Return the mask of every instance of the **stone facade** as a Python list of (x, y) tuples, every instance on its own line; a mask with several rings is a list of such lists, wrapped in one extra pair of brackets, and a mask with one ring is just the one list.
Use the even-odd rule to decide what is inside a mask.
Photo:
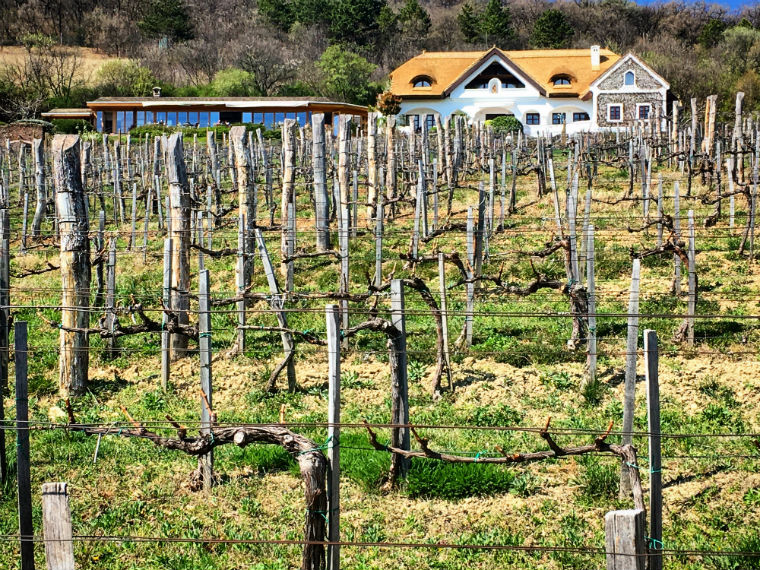
[(618, 69), (615, 70), (599, 84), (598, 88), (603, 91), (624, 89), (624, 76), (627, 71), (633, 71), (635, 75), (635, 87), (640, 90), (656, 90), (662, 87), (662, 83), (647, 70), (632, 59), (628, 59), (623, 62)]
[[(639, 104), (651, 104), (650, 118), (655, 120), (659, 108), (661, 114), (662, 112), (663, 97), (659, 92), (637, 93), (625, 93), (615, 92), (613, 93), (600, 93), (597, 97), (597, 124), (601, 127), (606, 127), (627, 126), (638, 120), (637, 111)], [(608, 121), (607, 112), (608, 104), (622, 104), (623, 108), (622, 121)]]

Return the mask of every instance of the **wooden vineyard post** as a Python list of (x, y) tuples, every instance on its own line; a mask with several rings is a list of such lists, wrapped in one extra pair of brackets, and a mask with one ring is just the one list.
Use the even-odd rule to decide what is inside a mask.
[[(650, 550), (662, 550), (662, 495), (660, 413), (660, 404), (658, 374), (658, 341), (656, 332), (652, 330), (644, 330), (644, 349), (647, 392), (647, 411), (649, 438), (648, 445), (650, 473), (650, 527), (649, 532)], [(662, 555), (654, 555), (649, 558), (649, 570), (661, 570), (663, 565)]]
[(730, 230), (733, 230), (735, 221), (735, 206), (734, 187), (733, 164), (734, 162), (732, 158), (728, 158), (726, 161), (727, 174), (729, 198), (729, 226)]
[(21, 570), (34, 570), (34, 536), (32, 510), (28, 405), (28, 356), (27, 325), (26, 321), (19, 321), (14, 324), (14, 342), (16, 389), (16, 420), (17, 472), (18, 502), (19, 528), (21, 556)]
[[(209, 287), (209, 270), (202, 270), (199, 275), (199, 315), (198, 319), (199, 341), (200, 372), (201, 390), (203, 394), (203, 400), (201, 404), (201, 434), (209, 434), (215, 421), (213, 416), (212, 383), (211, 333)], [(206, 492), (210, 492), (213, 482), (213, 449), (207, 453), (199, 457), (199, 469), (202, 477), (203, 487)]]
[(687, 342), (690, 347), (694, 346), (695, 333), (694, 329), (697, 297), (697, 281), (695, 261), (695, 238), (694, 215), (693, 210), (688, 210), (688, 227), (689, 231), (688, 252), (688, 303), (687, 312), (688, 316), (687, 327)]
[[(625, 380), (623, 410), (623, 432), (622, 441), (623, 445), (632, 444), (633, 419), (635, 404), (635, 393), (637, 350), (639, 319), (640, 258), (634, 258), (633, 262), (628, 311)], [(631, 467), (623, 463), (621, 472), (620, 487), (620, 498), (625, 499), (631, 495), (631, 485), (629, 473)]]
[(586, 271), (587, 285), (588, 321), (588, 333), (586, 373), (585, 386), (593, 386), (596, 382), (597, 354), (596, 313), (595, 274), (595, 258), (594, 225), (589, 225), (587, 231), (586, 262), (587, 267)]
[[(161, 385), (163, 390), (167, 391), (170, 373), (170, 357), (171, 333), (167, 330), (168, 322), (168, 316), (165, 310), (162, 314), (162, 332), (161, 336), (162, 340), (161, 365)], [(166, 310), (171, 310), (171, 287), (173, 239), (167, 237), (164, 241), (163, 270), (163, 304)]]
[(467, 270), (468, 282), (466, 288), (466, 304), (465, 327), (465, 345), (468, 349), (472, 344), (473, 324), (474, 302), (474, 270), (475, 264), (474, 260), (475, 254), (474, 238), (473, 215), (473, 208), (468, 206), (466, 227), (467, 229), (467, 257), (468, 265)]
[[(10, 289), (9, 276), (10, 258), (9, 241), (0, 234), (0, 425), (4, 425), (5, 416), (4, 399), (5, 395), (8, 391), (9, 363)], [(6, 438), (4, 429), (0, 429), (0, 485), (6, 485), (8, 478), (8, 468), (6, 450)]]
[(369, 112), (367, 119), (367, 199), (366, 222), (369, 227), (376, 214), (376, 205), (378, 197), (377, 151), (377, 119), (379, 114), (376, 112)]
[[(332, 543), (340, 541), (340, 374), (340, 311), (338, 305), (330, 304), (326, 306), (326, 328), (328, 347), (328, 436), (327, 440), (328, 446), (327, 452), (330, 469), (328, 484), (328, 540)], [(340, 545), (331, 543), (328, 547), (328, 557), (327, 570), (340, 570)]]
[[(109, 241), (108, 261), (106, 271), (106, 326), (110, 334), (114, 332), (116, 317), (115, 309), (116, 305), (115, 293), (116, 283), (116, 238), (111, 238)], [(108, 358), (116, 358), (116, 342), (112, 335), (106, 341)]]
[[(389, 359), (391, 363), (392, 376), (391, 381), (391, 424), (398, 426), (391, 429), (391, 446), (406, 450), (410, 450), (410, 431), (408, 427), (409, 420), (407, 367), (405, 312), (403, 281), (399, 279), (392, 279), (391, 284), (391, 321), (397, 331), (389, 344)], [(395, 485), (399, 478), (406, 477), (409, 467), (409, 459), (393, 453), (391, 458), (390, 479), (391, 484)]]
[[(285, 119), (282, 128), (282, 155), (283, 159), (282, 170), (281, 222), (281, 258), (285, 259), (292, 255), (294, 248), (294, 233), (292, 229), (295, 224), (295, 119)], [(294, 267), (294, 261), (281, 262), (281, 274), (285, 281), (285, 292), (293, 291)]]
[(418, 180), (417, 191), (415, 199), (415, 207), (413, 225), (412, 240), (411, 255), (413, 260), (417, 260), (420, 235), (420, 221), (422, 204), (424, 192), (423, 171), (422, 162), (418, 161)]
[[(245, 126), (236, 126), (231, 128), (230, 135), (235, 162), (238, 202), (238, 217), (244, 221), (243, 229), (244, 245), (243, 249), (245, 253), (252, 252), (255, 246), (253, 235), (253, 228), (256, 223), (256, 210), (254, 180)], [(253, 256), (249, 259), (244, 257), (243, 272), (243, 286), (246, 287), (250, 282), (253, 269), (252, 264)]]
[(62, 482), (42, 484), (42, 517), (46, 564), (48, 570), (74, 570), (75, 566), (73, 543), (73, 535), (67, 483)]
[[(377, 205), (375, 223), (375, 287), (379, 287), (382, 283), (382, 265), (383, 261), (382, 254), (383, 230), (384, 218), (384, 208), (383, 204), (384, 198), (382, 191), (379, 191), (377, 198)], [(383, 168), (380, 168), (380, 175), (382, 178), (383, 172)]]
[[(484, 252), (484, 246), (486, 235), (486, 225), (485, 221), (487, 200), (488, 198), (482, 181), (479, 186), (478, 219), (477, 224), (477, 228), (475, 232), (474, 255), (474, 278), (479, 278), (482, 274), (482, 268)], [(475, 281), (475, 289), (480, 289), (479, 282)]]
[[(278, 321), (279, 328), (288, 328), (286, 314), (283, 310), (284, 300), (282, 296), (274, 273), (274, 269), (270, 259), (260, 227), (254, 230), (258, 250), (262, 260), (263, 267), (267, 280), (271, 295), (270, 306), (275, 310)], [(292, 333), (288, 331), (281, 331), (281, 336), (287, 369), (288, 387), (289, 391), (294, 392), (297, 386), (294, 359), (295, 346)], [(269, 384), (266, 388), (270, 391), (274, 390), (277, 375), (276, 371), (270, 378)]]
[[(185, 167), (182, 137), (182, 133), (175, 133), (168, 138), (167, 153), (167, 174), (169, 185), (169, 197), (170, 211), (167, 215), (171, 223), (169, 235), (172, 239), (173, 248), (171, 270), (171, 301), (172, 311), (176, 314), (179, 325), (188, 325), (189, 296), (190, 278), (189, 257), (190, 235), (190, 196)], [(171, 334), (170, 355), (173, 361), (185, 355), (188, 344), (188, 337), (183, 334)]]
[(32, 232), (33, 236), (39, 236), (41, 233), (41, 225), (46, 211), (47, 198), (45, 186), (44, 165), (44, 148), (42, 139), (33, 139), (33, 152), (35, 175), (35, 186), (37, 201), (34, 215), (32, 223)]
[(248, 282), (248, 277), (246, 273), (246, 254), (248, 253), (246, 235), (246, 222), (245, 214), (239, 214), (238, 225), (238, 246), (235, 272), (236, 282), (236, 292), (240, 299), (236, 304), (238, 328), (236, 342), (233, 352), (235, 354), (243, 354), (246, 347), (245, 328), (240, 328), (246, 325), (246, 302), (244, 296)]
[(330, 250), (329, 213), (329, 204), (326, 175), (325, 142), (324, 114), (315, 112), (312, 116), (312, 162), (314, 191), (316, 244), (318, 252)]
[(133, 182), (132, 189), (131, 219), (131, 228), (129, 244), (129, 250), (133, 250), (135, 248), (136, 232), (137, 201), (137, 184)]
[(55, 135), (53, 142), (53, 152), (57, 211), (59, 220), (61, 285), (62, 289), (59, 370), (59, 388), (63, 396), (82, 394), (87, 389), (89, 356), (89, 341), (86, 333), (70, 331), (64, 329), (87, 329), (89, 325), (90, 285), (91, 276), (89, 226), (86, 208), (86, 198), (81, 184), (80, 147), (79, 137), (75, 135)]
[(635, 510), (610, 511), (605, 515), (606, 555), (606, 570), (645, 570), (647, 566), (646, 550), (644, 541), (645, 527), (645, 514), (642, 509)]
[(658, 180), (657, 212), (657, 248), (661, 247), (663, 242), (663, 178), (661, 173)]
[(439, 251), (438, 258), (439, 288), (443, 339), (444, 363), (447, 375), (449, 390), (453, 392), (452, 374), (450, 364), (450, 352), (448, 332), (448, 318), (445, 271), (445, 254)]
[[(674, 184), (674, 218), (673, 216), (675, 238), (680, 239), (680, 187), (677, 181)], [(674, 278), (673, 291), (674, 295), (679, 296), (681, 293), (681, 258), (675, 253), (673, 254), (674, 266)]]

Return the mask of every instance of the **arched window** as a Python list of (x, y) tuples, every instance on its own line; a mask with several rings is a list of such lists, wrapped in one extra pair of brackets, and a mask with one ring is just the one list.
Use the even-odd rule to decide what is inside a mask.
[(411, 82), (414, 88), (420, 88), (431, 87), (433, 82), (432, 78), (428, 76), (421, 75), (414, 78)]
[(554, 86), (571, 86), (571, 80), (570, 76), (563, 74), (559, 74), (561, 75), (556, 75), (551, 78), (551, 82), (552, 82)]
[(628, 86), (632, 86), (635, 85), (635, 75), (633, 71), (627, 71), (624, 76), (624, 85)]

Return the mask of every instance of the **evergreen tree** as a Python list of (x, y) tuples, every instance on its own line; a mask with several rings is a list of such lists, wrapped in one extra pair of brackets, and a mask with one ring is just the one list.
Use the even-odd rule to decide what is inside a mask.
[(385, 0), (336, 0), (333, 4), (330, 16), (329, 36), (334, 42), (354, 44), (361, 46), (374, 44), (377, 39), (377, 33), (379, 29), (378, 19), (383, 8), (386, 4)]
[(478, 21), (478, 18), (473, 7), (469, 2), (465, 2), (457, 16), (460, 32), (464, 38), (469, 43), (473, 43), (477, 42), (480, 36)]
[(427, 11), (419, 4), (418, 0), (406, 0), (398, 15), (398, 21), (403, 33), (420, 39), (428, 35), (431, 25), (431, 18)]
[(708, 49), (720, 43), (723, 38), (723, 34), (726, 29), (726, 25), (722, 20), (713, 18), (708, 21), (703, 27), (698, 39), (700, 45)]
[(502, 5), (500, 0), (489, 0), (489, 1), (480, 19), (479, 26), (480, 36), (485, 44), (506, 47), (505, 44), (514, 37), (514, 32), (511, 26), (511, 18), (508, 6)]
[(182, 41), (192, 39), (194, 35), (193, 28), (187, 8), (182, 0), (153, 0), (148, 6), (143, 18), (138, 24), (141, 30), (147, 37), (156, 38), (161, 38), (165, 37), (172, 41)]
[(548, 48), (557, 49), (567, 47), (574, 33), (575, 32), (562, 11), (555, 9), (548, 9), (541, 14), (534, 24), (531, 36), (531, 44), (537, 48)]
[(285, 0), (258, 0), (258, 7), (259, 11), (268, 21), (271, 24), (282, 31), (288, 32), (296, 19), (293, 5)]

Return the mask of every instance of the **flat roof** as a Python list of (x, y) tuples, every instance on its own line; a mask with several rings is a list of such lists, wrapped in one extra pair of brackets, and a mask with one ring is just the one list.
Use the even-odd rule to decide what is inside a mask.
[(77, 117), (89, 118), (93, 115), (93, 111), (88, 108), (55, 108), (41, 114), (41, 116), (46, 117)]
[(89, 108), (95, 110), (124, 108), (132, 110), (143, 109), (170, 108), (188, 108), (195, 107), (211, 110), (234, 110), (238, 111), (249, 110), (303, 110), (351, 112), (357, 114), (366, 115), (368, 110), (365, 106), (333, 101), (328, 98), (313, 97), (161, 97), (102, 97), (86, 103)]

